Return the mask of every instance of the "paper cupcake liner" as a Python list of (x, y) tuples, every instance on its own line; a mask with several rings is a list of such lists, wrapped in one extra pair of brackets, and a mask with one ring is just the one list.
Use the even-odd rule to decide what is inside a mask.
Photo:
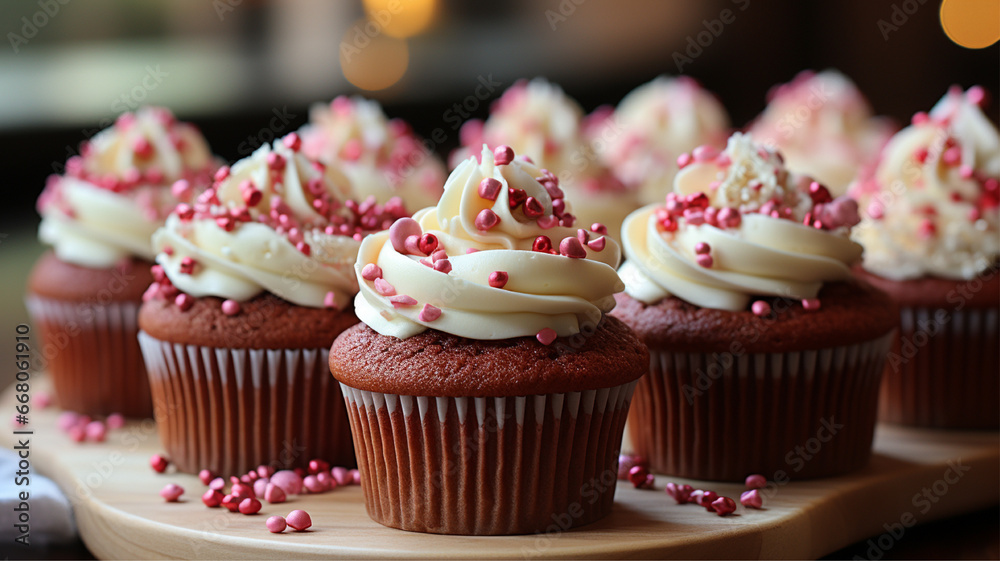
[(271, 350), (211, 347), (164, 342), (140, 331), (139, 340), (148, 368), (159, 433), (167, 455), (181, 471), (195, 473), (204, 468), (226, 475), (241, 474), (265, 463), (279, 469), (307, 466), (310, 459), (324, 459), (336, 465), (351, 466), (355, 464), (349, 423), (340, 390), (327, 369), (329, 349), (293, 349)]
[(153, 413), (148, 380), (136, 336), (138, 332), (137, 321), (139, 304), (131, 302), (111, 302), (104, 304), (62, 301), (31, 295), (26, 298), (26, 306), (43, 343), (40, 354), (46, 369), (51, 377), (58, 402), (62, 408), (89, 415), (105, 415), (117, 412), (129, 417), (150, 417)]
[(1000, 339), (997, 309), (968, 309), (959, 311), (929, 308), (902, 308), (900, 335), (894, 343), (885, 367), (880, 402), (880, 419), (887, 422), (934, 428), (994, 429), (1000, 427)]
[(629, 431), (635, 454), (648, 458), (652, 471), (701, 480), (742, 481), (747, 475), (759, 473), (770, 479), (784, 478), (799, 479), (837, 475), (863, 466), (869, 458), (875, 423), (879, 384), (893, 332), (876, 340), (853, 345), (813, 351), (732, 355), (651, 351), (651, 372), (639, 380), (629, 420)]
[(622, 434), (635, 382), (614, 387), (590, 391), (520, 397), (476, 398), (413, 397), (363, 391), (341, 384), (349, 412), (367, 510), (372, 519), (384, 525), (405, 530), (444, 534), (505, 535), (569, 529), (607, 516), (613, 503)]

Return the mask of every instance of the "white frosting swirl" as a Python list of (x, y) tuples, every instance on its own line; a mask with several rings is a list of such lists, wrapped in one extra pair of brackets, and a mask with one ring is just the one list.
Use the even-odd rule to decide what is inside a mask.
[[(702, 193), (708, 197), (708, 208), (741, 214), (738, 226), (695, 224), (685, 218), (677, 220), (675, 231), (666, 231), (661, 220), (663, 205), (649, 205), (631, 214), (623, 225), (623, 245), (627, 260), (620, 270), (628, 295), (647, 303), (654, 303), (671, 295), (702, 307), (734, 311), (746, 309), (753, 296), (772, 296), (806, 299), (815, 298), (824, 282), (846, 279), (850, 276), (850, 265), (860, 257), (862, 248), (848, 239), (849, 226), (824, 231), (801, 223), (811, 213), (819, 211), (808, 194), (809, 180), (788, 176), (777, 155), (753, 144), (749, 136), (736, 133), (730, 139), (726, 150), (719, 157), (691, 163), (676, 175), (674, 192), (681, 198)], [(712, 263), (707, 267), (699, 264), (697, 246), (701, 243), (709, 244)], [(786, 219), (763, 213), (769, 206), (788, 214)]]
[(972, 88), (965, 95), (957, 88), (949, 92), (928, 114), (918, 114), (913, 124), (896, 134), (885, 148), (873, 176), (857, 182), (852, 189), (864, 212), (864, 220), (854, 233), (855, 240), (865, 247), (864, 268), (878, 275), (895, 281), (930, 276), (953, 279), (971, 279), (1000, 259), (1000, 221), (998, 185), (1000, 178), (1000, 133), (978, 106), (984, 95), (982, 88)]
[[(373, 229), (350, 223), (353, 214), (343, 204), (352, 194), (350, 180), (333, 166), (317, 164), (279, 140), (272, 146), (266, 145), (232, 166), (229, 175), (203, 196), (193, 210), (194, 216), (185, 220), (177, 211), (152, 238), (158, 253), (157, 260), (174, 286), (193, 297), (212, 296), (239, 301), (246, 301), (266, 291), (294, 304), (311, 307), (346, 307), (357, 290), (357, 282), (352, 270), (363, 230), (378, 229), (390, 223), (382, 216)], [(250, 207), (245, 199), (248, 180), (261, 195), (260, 202)], [(227, 229), (225, 219), (245, 212), (248, 219)], [(193, 259), (195, 264), (189, 272), (183, 271), (185, 258)], [(317, 208), (317, 200), (326, 201), (325, 212)], [(206, 200), (214, 192), (218, 201)], [(276, 157), (284, 164), (273, 166)], [(366, 208), (377, 208), (368, 200)]]
[(134, 256), (150, 260), (155, 256), (149, 238), (176, 203), (170, 189), (172, 183), (180, 179), (188, 179), (194, 191), (208, 185), (211, 173), (217, 165), (204, 139), (194, 126), (176, 121), (168, 109), (145, 106), (136, 112), (123, 114), (114, 126), (101, 132), (81, 147), (81, 155), (69, 159), (66, 176), (52, 176), (37, 205), (43, 218), (39, 231), (39, 239), (53, 246), (57, 257), (64, 261), (91, 268), (109, 268), (122, 259)]
[(579, 105), (558, 86), (537, 77), (529, 82), (521, 81), (510, 87), (493, 106), (489, 118), (481, 125), (476, 121), (468, 122), (463, 129), (463, 147), (455, 152), (452, 160), (453, 164), (476, 154), (484, 143), (490, 146), (509, 145), (516, 153), (528, 156), (538, 167), (549, 170), (559, 177), (563, 188), (571, 199), (581, 225), (599, 222), (606, 225), (610, 234), (617, 239), (621, 222), (627, 214), (639, 206), (635, 191), (622, 184), (601, 161), (598, 155), (599, 141), (588, 141), (583, 132), (583, 112)]
[(723, 148), (730, 128), (729, 118), (723, 106), (712, 94), (700, 87), (696, 81), (686, 76), (674, 78), (660, 76), (632, 91), (621, 100), (614, 112), (587, 129), (588, 135), (603, 160), (625, 184), (638, 191), (640, 200), (645, 203), (660, 203), (670, 188), (677, 170), (676, 160), (678, 156), (704, 144)]
[(874, 117), (868, 102), (854, 84), (845, 75), (833, 70), (818, 73), (803, 71), (791, 82), (778, 86), (772, 91), (768, 106), (750, 128), (756, 140), (775, 148), (781, 152), (790, 171), (814, 177), (829, 188), (834, 195), (845, 194), (848, 186), (865, 167), (873, 163), (881, 147), (887, 142), (893, 131), (892, 125), (887, 119)]
[[(372, 235), (363, 241), (356, 267), (361, 286), (355, 305), (357, 317), (383, 335), (405, 338), (430, 328), (468, 338), (490, 340), (536, 335), (547, 327), (562, 337), (580, 332), (582, 323), (593, 323), (615, 306), (613, 294), (624, 288), (614, 269), (620, 260), (617, 243), (604, 237), (605, 247), (600, 251), (584, 246), (587, 258), (574, 258), (531, 250), (537, 236), (547, 236), (558, 249), (561, 240), (578, 237), (577, 229), (557, 226), (545, 229), (524, 214), (523, 205), (511, 211), (507, 188), (522, 189), (541, 203), (545, 217), (553, 214), (552, 199), (538, 179), (544, 172), (519, 158), (508, 165), (495, 165), (493, 153), (484, 147), (480, 164), (473, 157), (461, 163), (450, 176), (438, 206), (424, 209), (413, 215), (423, 232), (437, 236), (438, 248), (446, 251), (451, 271), (442, 273), (420, 262), (423, 256), (397, 251), (388, 232)], [(417, 304), (395, 308), (388, 296), (381, 295), (374, 281), (361, 277), (366, 266), (373, 263), (381, 269), (381, 280), (393, 286), (396, 294), (412, 297)], [(495, 202), (479, 196), (478, 187), (485, 178), (493, 178), (503, 185)], [(476, 227), (477, 216), (488, 208), (499, 217), (499, 224), (485, 232)], [(491, 286), (488, 277), (496, 271), (507, 273), (508, 279), (502, 289)], [(422, 312), (424, 304), (440, 310), (440, 316), (430, 320)], [(600, 239), (595, 233), (590, 241)]]
[(385, 203), (390, 197), (399, 196), (410, 210), (435, 204), (440, 196), (446, 172), (442, 163), (432, 150), (425, 148), (406, 123), (398, 119), (389, 120), (377, 102), (359, 97), (339, 96), (329, 104), (315, 104), (310, 111), (310, 122), (300, 130), (303, 140), (303, 150), (308, 157), (338, 165), (351, 180), (359, 200), (374, 195), (379, 203)]

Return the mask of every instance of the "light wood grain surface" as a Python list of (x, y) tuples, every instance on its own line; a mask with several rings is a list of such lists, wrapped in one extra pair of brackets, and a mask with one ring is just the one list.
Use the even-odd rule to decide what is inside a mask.
[[(738, 499), (741, 485), (697, 482), (658, 476), (655, 491), (637, 490), (627, 484), (619, 485), (613, 514), (602, 521), (566, 532), (527, 536), (495, 537), (439, 536), (405, 532), (380, 526), (367, 518), (360, 487), (341, 488), (327, 494), (295, 497), (281, 505), (266, 504), (258, 515), (248, 516), (204, 507), (199, 498), (205, 488), (195, 476), (175, 473), (157, 474), (148, 467), (148, 456), (161, 451), (153, 421), (133, 422), (110, 434), (108, 442), (76, 444), (55, 427), (57, 410), (32, 411), (32, 468), (52, 477), (71, 498), (83, 540), (96, 557), (109, 559), (186, 558), (248, 559), (271, 558), (715, 558), (814, 558), (883, 531), (910, 513), (918, 524), (984, 508), (1000, 502), (1000, 437), (997, 432), (975, 433), (922, 431), (880, 426), (876, 438), (876, 454), (868, 467), (852, 475), (829, 479), (789, 483), (775, 488), (761, 511), (740, 508), (735, 516), (720, 518), (694, 505), (677, 506), (661, 489), (667, 481), (687, 482)], [(263, 524), (268, 516), (302, 508), (310, 513), (315, 524), (308, 533), (269, 534)], [(157, 495), (161, 487), (173, 481), (187, 489), (181, 503), (166, 503)], [(0, 401), (3, 410), (14, 410), (10, 391)], [(948, 463), (968, 466), (959, 479)], [(918, 497), (925, 487), (937, 502)], [(32, 389), (43, 389), (37, 377)], [(7, 430), (6, 446), (14, 435)]]

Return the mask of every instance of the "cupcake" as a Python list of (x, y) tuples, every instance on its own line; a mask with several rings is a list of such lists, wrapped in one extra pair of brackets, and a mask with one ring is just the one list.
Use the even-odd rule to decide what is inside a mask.
[(453, 166), (471, 156), (478, 156), (480, 148), (484, 143), (494, 148), (504, 142), (519, 154), (526, 156), (538, 167), (549, 171), (560, 178), (560, 185), (574, 203), (574, 213), (580, 226), (598, 222), (605, 224), (611, 237), (617, 239), (621, 222), (627, 214), (639, 206), (635, 192), (624, 185), (601, 162), (597, 153), (598, 143), (588, 142), (583, 130), (583, 112), (579, 105), (565, 94), (561, 88), (542, 79), (535, 79), (529, 82), (520, 81), (507, 90), (494, 104), (486, 121), (471, 120), (464, 124), (461, 131), (462, 147), (452, 155)]
[(53, 248), (39, 259), (29, 276), (26, 306), (45, 344), (42, 354), (45, 369), (51, 376), (57, 401), (63, 408), (90, 415), (104, 415), (117, 412), (132, 417), (149, 417), (153, 412), (148, 383), (136, 336), (138, 331), (136, 322), (142, 294), (151, 281), (150, 268), (154, 254), (149, 238), (177, 202), (177, 197), (206, 187), (217, 164), (197, 127), (177, 121), (167, 108), (145, 107), (134, 113), (124, 113), (112, 126), (81, 145), (80, 154), (67, 160), (65, 175), (51, 176), (37, 203), (42, 219), (38, 237)]
[(730, 126), (726, 111), (713, 94), (703, 89), (694, 79), (684, 76), (673, 78), (661, 76), (637, 88), (623, 98), (616, 108), (594, 111), (585, 129), (604, 162), (627, 187), (637, 192), (641, 204), (660, 202), (672, 184), (677, 169), (676, 158), (700, 145), (710, 145), (720, 149), (725, 146)]
[(345, 331), (332, 345), (329, 368), (340, 383), (348, 408), (367, 510), (373, 520), (390, 527), (430, 533), (480, 535), (517, 534), (580, 526), (607, 515), (613, 502), (621, 437), (635, 381), (646, 371), (649, 357), (639, 339), (620, 321), (607, 315), (622, 284), (614, 269), (620, 258), (617, 244), (606, 237), (601, 224), (592, 231), (557, 225), (570, 209), (554, 175), (514, 156), (510, 147), (502, 146), (460, 163), (448, 179), (440, 202), (363, 241), (356, 268), (361, 288), (354, 305), (362, 323)]
[(880, 419), (890, 422), (937, 428), (997, 428), (1000, 424), (1000, 341), (997, 318), (1000, 313), (1000, 278), (997, 274), (1000, 257), (1000, 189), (1000, 134), (979, 107), (987, 96), (981, 87), (973, 87), (964, 93), (956, 86), (928, 113), (917, 113), (911, 125), (894, 136), (882, 153), (876, 171), (855, 184), (851, 191), (860, 201), (864, 217), (853, 238), (865, 247), (865, 259), (857, 275), (887, 292), (901, 307), (900, 335), (887, 362), (880, 401)]
[(768, 97), (768, 107), (749, 128), (756, 140), (778, 150), (783, 156), (790, 171), (810, 176), (825, 185), (836, 196), (845, 194), (850, 183), (862, 172), (873, 164), (880, 149), (892, 135), (894, 125), (886, 119), (874, 117), (869, 103), (853, 83), (844, 75), (834, 70), (828, 70), (818, 73), (803, 71), (790, 82), (773, 88)]
[(849, 239), (850, 228), (859, 221), (856, 203), (847, 197), (832, 198), (823, 185), (787, 171), (778, 154), (736, 132), (721, 153), (705, 146), (680, 159), (684, 165), (663, 205), (651, 205), (634, 212), (624, 222), (623, 241), (626, 260), (620, 271), (626, 287), (613, 314), (633, 328), (651, 350), (650, 374), (639, 380), (628, 425), (636, 454), (648, 458), (653, 470), (695, 479), (741, 481), (750, 473), (764, 473), (769, 479), (818, 477), (843, 473), (862, 466), (869, 459), (881, 374), (899, 314), (887, 295), (852, 278), (850, 266), (861, 257), (861, 247)]
[(338, 96), (329, 104), (316, 104), (310, 109), (310, 122), (299, 131), (303, 142), (302, 150), (307, 156), (325, 163), (336, 163), (351, 180), (359, 201), (373, 195), (378, 203), (383, 204), (393, 197), (400, 197), (410, 208), (417, 209), (437, 203), (446, 173), (443, 164), (402, 119), (388, 119), (377, 102), (359, 97)]
[(181, 471), (195, 472), (205, 468), (223, 474), (239, 474), (265, 463), (278, 468), (304, 466), (315, 457), (340, 465), (354, 465), (348, 421), (339, 390), (325, 368), (330, 345), (340, 332), (357, 322), (351, 302), (358, 287), (352, 268), (363, 235), (387, 227), (404, 213), (398, 198), (380, 206), (370, 200), (359, 205), (353, 198), (352, 183), (335, 167), (310, 160), (301, 153), (301, 139), (294, 133), (217, 172), (214, 184), (192, 203), (179, 205), (153, 237), (157, 264), (152, 270), (156, 281), (148, 290), (139, 315), (140, 341), (148, 368), (161, 440), (168, 455)]

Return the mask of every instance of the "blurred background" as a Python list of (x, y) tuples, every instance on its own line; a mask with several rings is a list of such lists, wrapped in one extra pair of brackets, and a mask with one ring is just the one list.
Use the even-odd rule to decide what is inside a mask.
[[(951, 84), (980, 85), (997, 94), (1000, 46), (974, 50), (955, 45), (942, 31), (937, 0), (844, 0), (837, 2), (804, 2), (797, 0), (542, 0), (476, 2), (461, 0), (141, 0), (6, 0), (0, 4), (0, 25), (7, 42), (0, 50), (0, 158), (5, 159), (0, 234), (3, 327), (9, 330), (26, 318), (21, 296), (30, 265), (43, 249), (36, 240), (38, 217), (33, 204), (48, 175), (59, 172), (81, 142), (112, 123), (117, 114), (148, 103), (168, 106), (182, 119), (199, 124), (216, 154), (231, 162), (307, 122), (309, 105), (345, 93), (360, 93), (381, 101), (389, 115), (409, 120), (419, 134), (444, 129), (444, 140), (433, 147), (443, 156), (458, 144), (458, 127), (468, 117), (486, 117), (490, 102), (518, 79), (544, 76), (560, 84), (589, 111), (602, 104), (614, 104), (635, 87), (661, 74), (689, 74), (718, 95), (739, 127), (763, 110), (768, 89), (805, 69), (836, 68), (853, 78), (878, 112), (905, 123), (915, 111), (929, 109)], [(8, 365), (12, 350), (0, 344), (0, 358)], [(12, 380), (13, 370), (4, 368), (0, 388)], [(996, 119), (995, 103), (988, 111)]]
[[(21, 300), (30, 266), (44, 248), (35, 239), (39, 219), (33, 204), (48, 175), (59, 171), (81, 142), (112, 123), (117, 114), (146, 103), (169, 106), (180, 119), (199, 124), (215, 153), (231, 162), (307, 122), (309, 105), (345, 93), (359, 93), (379, 100), (390, 117), (403, 117), (425, 136), (441, 127), (446, 137), (434, 147), (443, 158), (458, 142), (458, 126), (468, 117), (486, 117), (490, 102), (518, 79), (543, 76), (559, 84), (588, 111), (602, 104), (616, 104), (627, 92), (661, 74), (688, 74), (718, 95), (739, 128), (764, 109), (768, 89), (805, 69), (838, 68), (857, 83), (877, 112), (904, 124), (915, 111), (930, 109), (951, 84), (982, 85), (996, 96), (1000, 71), (1000, 46), (974, 50), (955, 45), (941, 29), (938, 0), (842, 0), (834, 3), (793, 0), (521, 0), (502, 2), (455, 0), (6, 0), (0, 3), (0, 28), (6, 39), (0, 50), (0, 152), (6, 175), (0, 207), (0, 309), (6, 334), (28, 318)], [(0, 344), (0, 362), (13, 365), (13, 344)], [(12, 381), (14, 370), (6, 365), (0, 372), (0, 389)], [(987, 112), (996, 121), (996, 102)]]

